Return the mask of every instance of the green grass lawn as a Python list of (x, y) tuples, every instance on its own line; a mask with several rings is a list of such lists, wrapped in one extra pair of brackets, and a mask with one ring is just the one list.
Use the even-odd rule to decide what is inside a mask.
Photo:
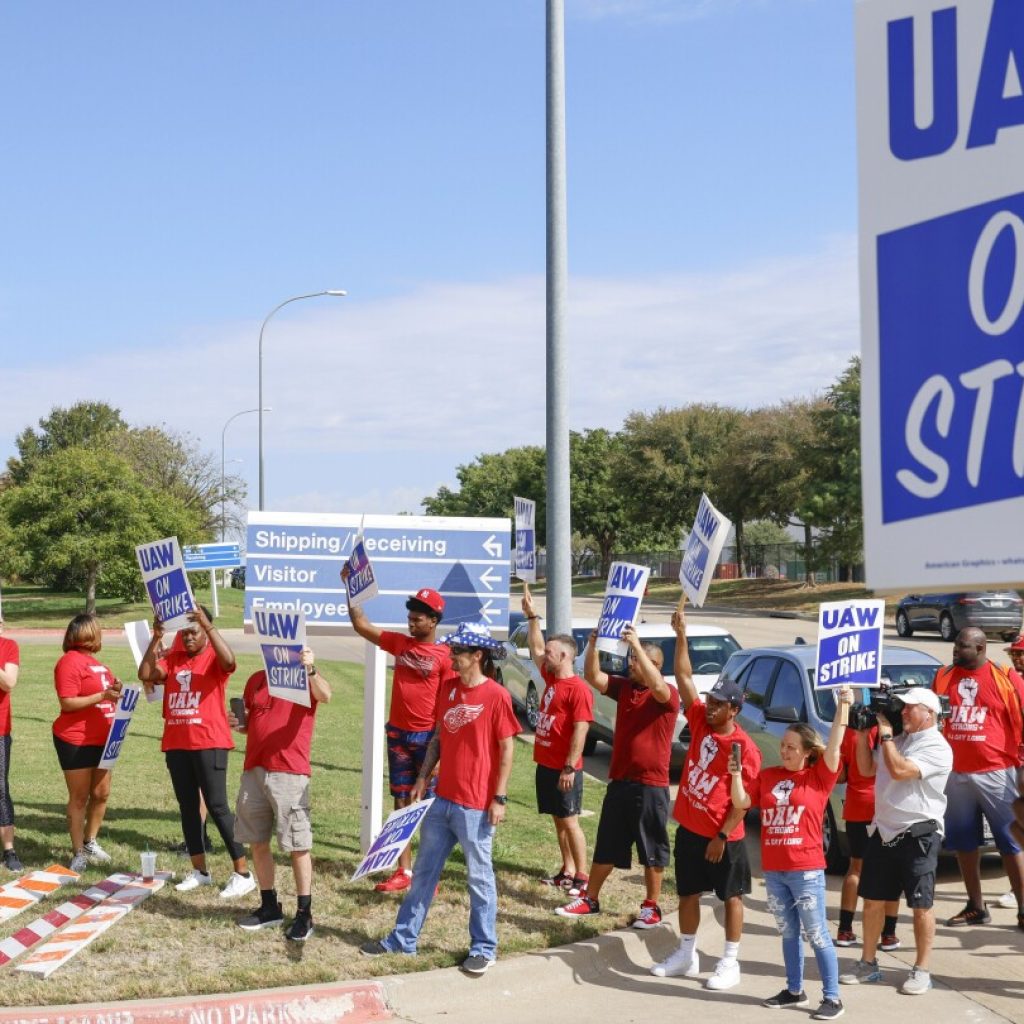
[[(313, 752), (314, 904), (316, 935), (304, 945), (288, 944), (280, 931), (242, 932), (234, 922), (255, 906), (253, 896), (229, 903), (219, 900), (217, 887), (180, 895), (167, 885), (45, 982), (4, 966), (0, 1005), (15, 1006), (182, 995), (312, 983), (452, 965), (460, 961), (467, 949), (468, 900), (464, 867), (457, 851), (449, 861), (416, 958), (393, 956), (370, 961), (357, 954), (359, 942), (384, 935), (393, 924), (399, 898), (373, 893), (373, 879), (348, 883), (359, 859), (360, 790), (362, 773), (362, 668), (356, 665), (325, 662), (321, 666), (334, 688), (335, 700), (319, 712)], [(551, 820), (535, 813), (531, 747), (517, 744), (507, 817), (493, 844), (500, 899), (498, 922), (502, 955), (556, 945), (625, 924), (642, 898), (639, 870), (615, 873), (603, 893), (599, 924), (563, 920), (552, 913), (559, 897), (536, 880), (559, 866)], [(60, 651), (58, 645), (22, 645), (21, 679), (13, 696), (12, 793), (17, 813), (17, 849), (29, 870), (68, 860), (70, 851), (65, 822), (66, 791), (51, 742), (51, 723), (57, 711), (51, 673)], [(188, 870), (188, 862), (168, 851), (181, 840), (177, 809), (159, 746), (162, 722), (158, 705), (141, 705), (115, 771), (107, 817), (99, 839), (115, 859), (108, 868), (90, 868), (82, 881), (92, 884), (113, 870), (138, 870), (140, 851), (148, 846), (159, 851), (158, 869)], [(67, 890), (0, 926), (2, 940), (67, 897)], [(98, 655), (124, 680), (135, 676), (129, 651), (111, 648)], [(284, 858), (278, 855), (278, 888), (288, 915), (294, 910), (294, 883)], [(232, 867), (215, 832), (216, 849), (209, 861), (216, 883), (225, 882)], [(256, 656), (242, 656), (229, 693), (240, 695), (246, 677), (258, 667)], [(604, 787), (588, 779), (584, 807), (599, 809)], [(233, 799), (242, 762), (240, 751), (230, 759), (229, 792)], [(583, 822), (591, 845), (597, 817), (587, 816)]]

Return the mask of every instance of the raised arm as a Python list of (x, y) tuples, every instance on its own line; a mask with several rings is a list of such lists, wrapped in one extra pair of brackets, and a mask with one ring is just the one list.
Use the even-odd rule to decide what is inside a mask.
[(206, 633), (209, 642), (214, 650), (218, 664), (224, 672), (231, 673), (235, 671), (236, 663), (233, 652), (221, 634), (219, 630), (209, 619), (201, 607), (197, 607), (194, 611), (187, 613), (187, 619)]
[(530, 592), (528, 583), (524, 582), (523, 587), (522, 610), (528, 621), (528, 646), (531, 658), (539, 670), (543, 665), (545, 641), (540, 625), (540, 616), (536, 613), (532, 596)]
[[(382, 629), (374, 625), (368, 618), (360, 606), (349, 603), (347, 608), (351, 623), (356, 633), (373, 644), (379, 645)], [(341, 578), (346, 584), (350, 571), (347, 564), (341, 569)]]
[(648, 688), (656, 701), (663, 704), (669, 700), (671, 695), (671, 687), (665, 679), (659, 665), (655, 664), (647, 653), (634, 627), (627, 627), (623, 630), (622, 638), (629, 646), (631, 656), (634, 660), (639, 670), (643, 682)]
[(312, 696), (317, 703), (325, 704), (329, 703), (332, 697), (332, 690), (330, 685), (316, 665), (312, 650), (304, 646), (301, 657), (302, 663), (306, 667)]
[(158, 618), (154, 618), (151, 635), (149, 643), (140, 663), (137, 675), (139, 680), (144, 684), (147, 694), (151, 692), (154, 686), (164, 682), (166, 674), (159, 665), (161, 654), (161, 645), (164, 634), (163, 624)]
[(589, 636), (584, 658), (584, 678), (594, 689), (603, 694), (607, 692), (609, 684), (609, 676), (600, 669), (599, 654), (596, 647), (597, 631), (593, 630)]
[(853, 698), (852, 690), (847, 686), (841, 686), (836, 695), (836, 708), (831, 729), (823, 757), (825, 764), (831, 772), (838, 772), (840, 765), (842, 740), (848, 724), (849, 710)]
[(751, 799), (743, 784), (742, 777), (742, 763), (730, 753), (728, 765), (731, 778), (730, 794), (733, 808), (744, 811), (751, 806)]
[(671, 624), (676, 636), (676, 643), (674, 659), (674, 673), (680, 696), (680, 701), (684, 711), (688, 710), (690, 706), (699, 700), (699, 695), (693, 679), (692, 667), (687, 643), (685, 614), (682, 601), (671, 617)]

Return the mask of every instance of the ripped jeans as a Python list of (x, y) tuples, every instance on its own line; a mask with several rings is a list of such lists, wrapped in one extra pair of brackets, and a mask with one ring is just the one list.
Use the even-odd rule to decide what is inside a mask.
[(823, 984), (823, 995), (825, 999), (839, 1000), (837, 954), (830, 934), (826, 916), (825, 887), (824, 870), (764, 871), (768, 909), (773, 915), (782, 938), (787, 988), (794, 993), (802, 992), (804, 957), (802, 935), (807, 939), (813, 949)]

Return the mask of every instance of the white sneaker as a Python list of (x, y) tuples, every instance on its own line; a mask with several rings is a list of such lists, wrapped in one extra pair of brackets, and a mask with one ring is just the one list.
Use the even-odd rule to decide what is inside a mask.
[(239, 897), (247, 894), (251, 892), (255, 889), (257, 884), (251, 871), (247, 877), (237, 872), (233, 872), (229, 881), (219, 893), (221, 899), (229, 899)]
[(188, 892), (203, 886), (208, 886), (213, 884), (212, 876), (208, 873), (194, 868), (191, 873), (180, 883), (175, 886), (176, 891), (183, 892)]
[(1017, 909), (1017, 900), (1012, 890), (1000, 896), (995, 902), (995, 904), (1005, 909)]
[(103, 849), (95, 838), (85, 842), (83, 848), (85, 854), (90, 864), (103, 864), (110, 863), (112, 859), (110, 855)]
[(681, 947), (677, 947), (670, 956), (663, 961), (652, 966), (650, 970), (651, 974), (657, 977), (672, 977), (679, 976), (694, 978), (699, 976), (699, 957), (695, 948), (690, 958), (686, 959)]
[(69, 869), (74, 872), (80, 874), (88, 869), (89, 865), (88, 859), (84, 851), (79, 850), (74, 853), (69, 865)]
[(725, 990), (734, 987), (740, 983), (741, 973), (738, 961), (721, 959), (716, 965), (714, 972), (707, 981), (705, 987), (711, 990)]

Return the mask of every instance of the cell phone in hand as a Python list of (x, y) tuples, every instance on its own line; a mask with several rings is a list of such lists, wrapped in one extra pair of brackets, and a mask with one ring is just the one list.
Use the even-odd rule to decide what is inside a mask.
[(229, 705), (232, 712), (235, 717), (240, 728), (245, 728), (247, 723), (247, 719), (244, 699), (240, 697), (231, 697), (229, 700)]
[(731, 745), (732, 756), (738, 764), (742, 765), (742, 745), (738, 742), (733, 742)]

